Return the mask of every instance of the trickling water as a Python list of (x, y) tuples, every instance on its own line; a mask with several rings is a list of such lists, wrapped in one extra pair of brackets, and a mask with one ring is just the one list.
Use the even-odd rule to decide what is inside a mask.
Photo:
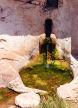
[(55, 44), (53, 44), (51, 39), (50, 36), (52, 32), (52, 28), (53, 24), (52, 19), (46, 19), (45, 22), (44, 31), (45, 29), (46, 38), (43, 43), (40, 47), (40, 54), (44, 53), (44, 57), (42, 58), (44, 58), (43, 63), (44, 61), (47, 65), (47, 61), (48, 59), (52, 60), (52, 52), (55, 48)]
[(52, 39), (51, 41), (50, 37), (46, 37), (46, 40), (45, 38), (44, 42), (40, 47), (40, 54), (43, 54), (43, 59), (44, 59), (46, 60), (42, 60), (47, 64), (48, 59), (49, 60), (52, 60), (53, 58), (52, 52), (55, 50), (56, 45), (52, 43)]

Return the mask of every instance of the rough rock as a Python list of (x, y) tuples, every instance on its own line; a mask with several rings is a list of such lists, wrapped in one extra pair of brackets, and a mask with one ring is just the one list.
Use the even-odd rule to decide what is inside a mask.
[(42, 44), (43, 44), (45, 37), (46, 39), (46, 34), (45, 33), (40, 35), (39, 43)]
[(51, 34), (50, 37), (52, 41), (52, 43), (56, 45), (56, 48), (58, 52), (59, 59), (64, 59), (69, 61), (69, 64), (70, 62), (71, 58), (70, 60), (71, 56), (71, 37), (67, 38), (63, 38), (63, 39), (56, 38), (55, 34)]
[(71, 82), (68, 84), (61, 85), (58, 89), (57, 87), (57, 93), (59, 96), (60, 97), (63, 99), (70, 100), (78, 101), (78, 77), (76, 78)]
[(70, 66), (73, 73), (74, 78), (73, 81), (72, 81), (68, 84), (61, 85), (58, 89), (57, 87), (57, 93), (59, 96), (60, 97), (67, 100), (73, 100), (77, 102), (78, 102), (78, 61), (71, 55), (70, 54), (69, 60)]
[(55, 38), (56, 43), (56, 47), (58, 51), (59, 55), (59, 58), (62, 59), (64, 58), (65, 60), (69, 60), (71, 53), (71, 38), (65, 38), (63, 39), (58, 39), (56, 40)]
[(67, 84), (62, 85), (61, 84), (59, 88), (57, 88), (57, 92), (58, 96), (64, 99), (69, 100), (73, 100), (78, 101), (78, 62), (71, 54), (71, 38), (57, 39), (56, 40), (55, 35), (51, 36), (52, 39), (53, 37), (52, 41), (53, 39), (56, 44), (56, 47), (58, 51), (60, 58), (60, 59), (64, 59), (63, 58), (68, 61), (71, 69), (74, 77), (73, 81), (71, 81), (71, 82)]
[(40, 96), (39, 95), (32, 92), (31, 93), (27, 93), (21, 94), (15, 98), (15, 103), (16, 105), (21, 107), (24, 108), (37, 107), (38, 107), (38, 106), (40, 102)]
[(52, 41), (53, 44), (57, 44), (56, 41), (57, 43), (57, 39), (55, 35), (56, 34), (51, 34), (50, 37)]
[(35, 37), (31, 36), (21, 36), (23, 37), (19, 36), (18, 37), (16, 36), (12, 37), (7, 35), (5, 36), (6, 35), (1, 35), (0, 38), (0, 88), (3, 87), (7, 87), (14, 90), (18, 92), (27, 92), (31, 91), (29, 92), (33, 91), (37, 93), (38, 92), (45, 93), (45, 91), (38, 90), (36, 89), (32, 89), (24, 86), (24, 85), (19, 75), (19, 70), (23, 67), (28, 65), (31, 60), (31, 57), (34, 56), (36, 57), (39, 53), (39, 40), (40, 36)]

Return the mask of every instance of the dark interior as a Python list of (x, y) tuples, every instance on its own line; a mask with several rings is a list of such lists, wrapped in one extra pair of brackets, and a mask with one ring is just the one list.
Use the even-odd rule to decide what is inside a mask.
[(26, 3), (32, 4), (32, 1), (31, 0), (27, 2)]
[(47, 5), (46, 3), (47, 7), (53, 7), (58, 8), (58, 0), (47, 0)]
[(51, 19), (46, 19), (45, 22), (45, 31), (46, 37), (50, 37), (50, 35), (52, 32), (52, 26), (53, 24)]
[[(55, 48), (55, 44), (53, 44), (51, 39), (50, 36), (52, 32), (52, 26), (53, 26), (52, 19), (47, 19), (45, 20), (45, 27), (44, 28), (45, 28), (46, 39), (44, 40), (44, 43), (42, 45), (40, 45), (40, 54), (42, 54), (42, 53), (45, 54), (46, 61), (48, 59), (48, 55), (50, 57), (50, 59), (52, 59), (52, 53), (54, 51)], [(49, 55), (48, 54), (49, 54)]]

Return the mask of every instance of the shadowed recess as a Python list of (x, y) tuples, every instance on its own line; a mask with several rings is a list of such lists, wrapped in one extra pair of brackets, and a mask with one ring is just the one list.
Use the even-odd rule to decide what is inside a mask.
[(50, 37), (50, 35), (52, 32), (52, 27), (53, 23), (51, 19), (46, 19), (45, 22), (45, 28), (44, 26), (46, 37)]
[(58, 8), (58, 0), (47, 0), (47, 5), (46, 3), (47, 7), (53, 7)]

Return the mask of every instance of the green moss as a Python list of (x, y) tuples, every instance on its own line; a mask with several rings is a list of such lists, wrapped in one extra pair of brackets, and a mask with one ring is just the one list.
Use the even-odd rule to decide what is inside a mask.
[(59, 54), (56, 47), (55, 46), (55, 50), (54, 48), (51, 55), (52, 56), (52, 60), (58, 60), (59, 58)]
[[(42, 63), (40, 64), (36, 64), (31, 66), (27, 68), (22, 70), (20, 73), (20, 75), (25, 85), (29, 87), (41, 89), (45, 90), (52, 93), (52, 92), (55, 93), (57, 88), (58, 87), (63, 84), (68, 83), (73, 79), (71, 78), (73, 78), (70, 70), (68, 66), (66, 69), (66, 64), (63, 62), (63, 65), (62, 65), (61, 61), (57, 62), (59, 61), (55, 61), (55, 62), (50, 63), (52, 64), (48, 64), (48, 69), (46, 65)], [(65, 64), (65, 67), (64, 65)]]
[(0, 94), (0, 100), (2, 100), (4, 98), (2, 94)]
[(0, 94), (9, 93), (10, 91), (10, 90), (6, 88), (4, 89), (0, 89)]

